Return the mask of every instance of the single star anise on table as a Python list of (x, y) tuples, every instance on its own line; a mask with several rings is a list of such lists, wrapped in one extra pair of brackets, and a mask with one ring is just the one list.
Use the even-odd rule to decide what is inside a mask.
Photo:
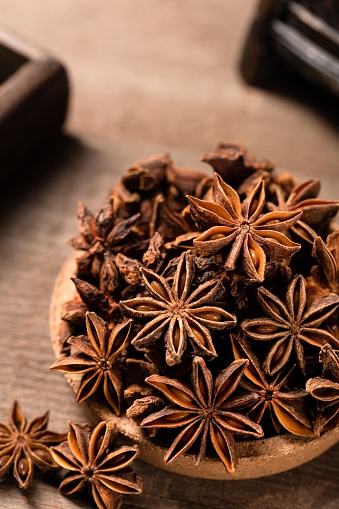
[(211, 358), (217, 356), (210, 331), (221, 331), (235, 326), (237, 318), (214, 303), (223, 290), (220, 280), (210, 280), (200, 285), (192, 292), (192, 285), (194, 281), (194, 261), (192, 256), (184, 253), (180, 258), (171, 288), (165, 278), (146, 268), (141, 269), (142, 275), (147, 292), (150, 296), (133, 298), (120, 303), (123, 313), (131, 316), (136, 320), (144, 319), (149, 321), (137, 334), (131, 342), (137, 350), (146, 350), (155, 348), (160, 339), (164, 341), (166, 352), (166, 361), (169, 366), (180, 363), (189, 343), (194, 353)]
[(12, 471), (13, 475), (17, 482), (19, 487), (25, 489), (29, 486), (33, 478), (35, 466), (42, 472), (54, 471), (59, 470), (59, 466), (53, 459), (50, 448), (51, 445), (56, 445), (65, 440), (67, 434), (61, 434), (50, 431), (47, 429), (49, 413), (47, 412), (42, 416), (34, 419), (28, 422), (21, 409), (18, 403), (15, 401), (10, 412), (9, 417), (8, 424), (0, 422), (0, 479), (3, 480)]
[(339, 423), (339, 352), (332, 349), (331, 345), (325, 344), (321, 350), (319, 356), (323, 367), (322, 376), (313, 378), (308, 380), (306, 386), (306, 390), (311, 396), (317, 400), (318, 412), (315, 419), (314, 428), (316, 435), (322, 435), (327, 431), (335, 428)]
[(316, 300), (308, 307), (306, 301), (306, 282), (303, 276), (297, 274), (288, 286), (285, 304), (279, 298), (264, 287), (258, 288), (257, 293), (258, 302), (268, 317), (253, 318), (244, 320), (241, 324), (241, 328), (249, 338), (261, 341), (270, 341), (269, 351), (263, 364), (264, 371), (270, 375), (274, 375), (288, 363), (293, 351), (297, 363), (305, 375), (306, 367), (302, 342), (320, 349), (326, 342), (339, 348), (339, 341), (329, 332), (318, 327), (335, 312), (339, 305), (339, 298), (336, 294), (330, 293)]
[(200, 253), (207, 256), (219, 252), (225, 255), (225, 271), (235, 270), (238, 260), (252, 282), (260, 282), (264, 281), (267, 256), (272, 260), (288, 258), (300, 249), (300, 245), (293, 242), (284, 234), (302, 215), (301, 211), (286, 212), (282, 211), (270, 212), (261, 216), (265, 203), (265, 194), (264, 181), (259, 182), (256, 186), (242, 203), (236, 191), (224, 182), (219, 175), (215, 173), (213, 185), (213, 202), (198, 199), (188, 195), (192, 217), (200, 230), (206, 230), (194, 240), (194, 245)]
[(339, 202), (316, 198), (320, 190), (320, 181), (316, 178), (297, 185), (286, 198), (281, 187), (273, 184), (272, 188), (276, 195), (277, 200), (277, 204), (271, 202), (267, 202), (267, 208), (272, 211), (303, 212), (301, 219), (297, 220), (290, 230), (292, 235), (298, 239), (302, 239), (312, 244), (318, 233), (314, 230), (325, 230), (330, 220), (337, 214), (339, 206)]
[(148, 383), (163, 394), (170, 404), (163, 409), (148, 416), (141, 422), (141, 426), (149, 429), (156, 428), (183, 429), (174, 440), (164, 458), (165, 463), (169, 463), (188, 450), (199, 440), (200, 444), (196, 458), (197, 465), (205, 456), (209, 436), (213, 447), (228, 472), (234, 473), (237, 463), (236, 446), (233, 434), (259, 438), (263, 436), (262, 428), (241, 412), (243, 408), (258, 399), (257, 394), (241, 394), (231, 397), (238, 386), (245, 369), (248, 365), (248, 360), (243, 359), (232, 362), (227, 368), (220, 372), (214, 380), (212, 374), (201, 357), (194, 357), (192, 367), (191, 387), (177, 380), (157, 375), (152, 375), (146, 379)]
[(52, 370), (56, 370), (71, 374), (83, 374), (76, 396), (76, 400), (79, 404), (97, 392), (102, 389), (105, 398), (116, 414), (120, 415), (121, 411), (123, 392), (122, 372), (117, 362), (118, 356), (126, 349), (130, 342), (131, 324), (131, 320), (126, 321), (110, 330), (106, 322), (93, 312), (86, 312), (86, 320), (87, 336), (69, 337), (68, 342), (71, 346), (71, 355), (63, 357), (54, 362), (50, 368)]
[(131, 469), (130, 465), (139, 453), (137, 446), (131, 446), (123, 445), (115, 448), (117, 433), (113, 421), (102, 421), (94, 429), (88, 425), (69, 422), (69, 432), (66, 441), (51, 449), (54, 460), (61, 467), (69, 471), (59, 486), (61, 493), (65, 495), (71, 495), (88, 488), (98, 509), (120, 509), (123, 494), (139, 494), (142, 490), (142, 479)]
[(272, 378), (265, 374), (261, 367), (261, 363), (251, 344), (242, 338), (233, 334), (231, 336), (234, 356), (236, 360), (246, 358), (249, 360), (249, 364), (245, 371), (240, 385), (247, 390), (255, 393), (260, 397), (251, 405), (247, 415), (255, 422), (260, 423), (266, 412), (268, 411), (275, 431), (279, 434), (284, 429), (295, 435), (304, 436), (314, 436), (312, 426), (309, 410), (305, 402), (305, 398), (308, 394), (304, 389), (292, 387), (291, 380), (295, 370), (295, 366), (280, 371)]

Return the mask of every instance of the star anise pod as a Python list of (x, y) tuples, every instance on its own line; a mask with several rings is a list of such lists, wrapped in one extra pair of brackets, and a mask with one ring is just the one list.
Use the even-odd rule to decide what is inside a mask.
[(0, 422), (0, 479), (2, 480), (9, 474), (11, 470), (20, 488), (26, 489), (31, 482), (34, 474), (34, 467), (37, 467), (41, 472), (55, 471), (59, 469), (58, 464), (54, 461), (49, 446), (58, 444), (66, 439), (66, 434), (60, 434), (47, 430), (49, 412), (28, 422), (21, 409), (17, 401), (15, 401), (10, 412), (9, 417), (8, 424)]
[(339, 206), (338, 201), (333, 201), (316, 198), (320, 190), (320, 181), (316, 178), (297, 185), (291, 192), (286, 199), (282, 189), (279, 185), (272, 186), (275, 192), (277, 200), (277, 205), (271, 202), (267, 202), (267, 208), (273, 211), (278, 210), (283, 210), (287, 212), (296, 212), (301, 210), (303, 213), (302, 218), (297, 221), (291, 228), (291, 234), (312, 244), (317, 234), (315, 230), (323, 229), (327, 225), (329, 220), (337, 214)]
[(316, 377), (308, 380), (306, 384), (306, 390), (311, 396), (317, 400), (318, 410), (314, 425), (314, 430), (317, 435), (321, 435), (327, 431), (335, 428), (339, 423), (339, 360), (338, 351), (334, 351), (329, 344), (325, 344), (320, 352), (320, 361), (323, 367), (322, 377)]
[(59, 486), (61, 493), (65, 495), (71, 495), (81, 491), (87, 487), (91, 494), (96, 505), (100, 509), (117, 509), (121, 507), (122, 494), (139, 494), (142, 490), (142, 479), (129, 467), (133, 460), (137, 457), (139, 452), (137, 446), (125, 446), (115, 447), (117, 433), (112, 421), (102, 421), (94, 429), (90, 426), (69, 422), (69, 432), (66, 441), (51, 449), (55, 462), (69, 472)]
[(222, 178), (233, 186), (238, 185), (249, 176), (256, 172), (265, 171), (269, 172), (273, 170), (273, 165), (271, 161), (266, 160), (258, 162), (250, 155), (245, 147), (237, 143), (228, 143), (222, 142), (216, 148), (215, 152), (204, 155), (201, 160), (211, 165), (213, 168)]
[(170, 404), (160, 411), (150, 415), (142, 421), (141, 426), (147, 428), (165, 428), (174, 429), (183, 427), (164, 457), (164, 462), (169, 463), (190, 449), (199, 439), (200, 443), (196, 459), (197, 464), (205, 457), (208, 440), (208, 435), (215, 451), (223, 463), (228, 472), (235, 473), (237, 460), (234, 434), (259, 438), (263, 436), (262, 428), (241, 412), (242, 408), (257, 398), (256, 394), (243, 394), (231, 397), (238, 386), (244, 371), (248, 365), (248, 360), (243, 359), (232, 362), (228, 367), (219, 373), (214, 381), (212, 374), (201, 357), (194, 357), (192, 367), (192, 378), (191, 387), (177, 380), (157, 375), (150, 376), (145, 380), (163, 394)]
[(225, 255), (225, 271), (234, 270), (239, 257), (242, 267), (253, 282), (260, 282), (264, 280), (267, 255), (272, 260), (291, 257), (301, 246), (293, 242), (282, 233), (290, 228), (300, 217), (303, 212), (297, 211), (290, 212), (280, 211), (272, 212), (261, 215), (265, 202), (265, 194), (264, 181), (259, 182), (256, 186), (242, 203), (236, 191), (224, 182), (219, 175), (215, 173), (213, 185), (213, 202), (201, 200), (188, 195), (192, 216), (200, 230), (208, 229), (194, 240), (195, 247), (204, 255), (210, 255), (220, 251)]
[(70, 246), (85, 253), (78, 258), (78, 271), (81, 276), (91, 274), (99, 281), (101, 268), (104, 258), (105, 252), (118, 252), (122, 250), (125, 242), (133, 233), (132, 228), (140, 216), (136, 214), (126, 219), (122, 219), (116, 218), (114, 207), (113, 199), (109, 198), (101, 207), (95, 217), (80, 201), (78, 205), (78, 223), (79, 235), (70, 240)]
[(103, 390), (104, 397), (117, 415), (121, 413), (123, 386), (121, 369), (117, 362), (118, 356), (126, 349), (130, 342), (131, 324), (131, 320), (126, 321), (110, 330), (106, 322), (93, 312), (86, 312), (86, 320), (87, 336), (69, 337), (68, 342), (72, 348), (73, 353), (69, 356), (62, 357), (53, 363), (50, 369), (61, 371), (65, 373), (78, 374), (83, 374), (76, 396), (76, 400), (79, 404), (84, 401), (98, 391)]
[(210, 280), (200, 285), (192, 292), (192, 286), (194, 279), (194, 262), (193, 257), (184, 253), (180, 258), (171, 288), (165, 278), (146, 268), (140, 269), (149, 297), (137, 297), (120, 303), (122, 311), (136, 319), (147, 319), (148, 323), (143, 327), (133, 339), (132, 344), (139, 350), (146, 350), (152, 348), (160, 339), (164, 340), (166, 351), (166, 362), (170, 365), (179, 364), (189, 342), (193, 351), (209, 358), (217, 356), (210, 331), (220, 331), (236, 326), (236, 317), (213, 303), (223, 289), (220, 280)]
[(263, 341), (272, 341), (269, 351), (263, 365), (265, 372), (270, 375), (275, 374), (287, 364), (294, 350), (296, 361), (304, 374), (306, 374), (306, 366), (302, 342), (320, 349), (326, 342), (339, 348), (339, 341), (329, 332), (318, 327), (338, 308), (339, 298), (336, 294), (330, 293), (316, 300), (309, 307), (306, 302), (306, 282), (303, 276), (297, 274), (289, 285), (287, 291), (285, 304), (275, 295), (263, 287), (257, 289), (257, 298), (261, 307), (268, 317), (263, 317), (244, 320), (241, 324), (242, 330), (252, 339)]
[(236, 360), (246, 358), (249, 360), (249, 364), (245, 371), (241, 383), (242, 387), (257, 394), (260, 398), (253, 403), (247, 414), (254, 422), (260, 423), (264, 415), (268, 411), (275, 430), (279, 434), (284, 429), (295, 435), (304, 436), (313, 436), (312, 425), (310, 418), (310, 413), (305, 401), (307, 392), (299, 388), (295, 388), (291, 387), (291, 379), (295, 370), (295, 366), (282, 370), (273, 378), (267, 376), (262, 369), (260, 361), (251, 344), (242, 338), (233, 334), (231, 336), (234, 356)]
[(314, 265), (311, 269), (311, 274), (307, 281), (308, 283), (308, 297), (313, 300), (317, 296), (326, 294), (330, 292), (339, 294), (339, 280), (338, 276), (339, 272), (339, 228), (326, 237), (326, 244), (320, 236), (315, 237), (312, 254), (316, 259), (319, 265)]

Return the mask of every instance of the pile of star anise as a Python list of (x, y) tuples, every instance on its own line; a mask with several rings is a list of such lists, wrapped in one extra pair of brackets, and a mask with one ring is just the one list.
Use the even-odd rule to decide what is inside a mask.
[(83, 375), (76, 398), (79, 403), (93, 397), (103, 401), (117, 415), (124, 413), (150, 432), (150, 438), (168, 449), (163, 461), (170, 462), (187, 451), (195, 454), (198, 463), (207, 455), (217, 455), (230, 473), (236, 469), (236, 441), (289, 433), (306, 437), (321, 435), (339, 424), (339, 333), (337, 324), (339, 300), (339, 233), (333, 222), (339, 203), (318, 198), (321, 183), (315, 179), (297, 184), (290, 173), (277, 173), (270, 161), (258, 162), (237, 144), (220, 144), (214, 152), (201, 158), (209, 165), (209, 172), (177, 167), (168, 155), (158, 155), (139, 161), (127, 170), (94, 216), (81, 202), (78, 207), (79, 235), (70, 242), (77, 251), (78, 269), (74, 282), (78, 296), (66, 305), (63, 318), (69, 325), (63, 348), (63, 356), (53, 364), (52, 369)]

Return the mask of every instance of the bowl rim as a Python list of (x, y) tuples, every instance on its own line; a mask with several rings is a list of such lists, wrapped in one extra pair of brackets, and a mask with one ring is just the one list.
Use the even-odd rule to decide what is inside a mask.
[[(125, 415), (116, 416), (107, 405), (92, 396), (82, 404), (95, 421), (104, 420), (113, 420), (119, 433), (124, 436), (126, 440), (138, 445), (140, 450), (140, 459), (166, 470), (188, 476), (210, 479), (231, 480), (257, 478), (282, 472), (301, 465), (315, 458), (327, 450), (339, 441), (339, 426), (319, 437), (301, 437), (287, 433), (271, 437), (237, 442), (238, 465), (234, 474), (229, 474), (225, 469), (221, 461), (215, 457), (206, 457), (199, 465), (195, 465), (195, 456), (188, 453), (183, 454), (172, 463), (166, 464), (162, 461), (167, 449), (154, 442), (144, 430), (134, 421)], [(59, 358), (63, 355), (61, 349), (65, 335), (70, 326), (62, 319), (62, 307), (78, 294), (71, 278), (76, 277), (77, 261), (80, 251), (74, 250), (64, 262), (55, 280), (51, 296), (49, 317), (50, 327), (50, 338), (55, 356)], [(75, 393), (79, 385), (81, 375), (63, 374)]]

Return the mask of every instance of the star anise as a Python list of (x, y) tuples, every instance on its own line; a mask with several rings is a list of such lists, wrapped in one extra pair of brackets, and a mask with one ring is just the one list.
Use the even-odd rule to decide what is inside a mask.
[(80, 276), (91, 274), (98, 280), (100, 277), (100, 272), (104, 257), (105, 252), (120, 252), (123, 248), (123, 244), (129, 236), (133, 235), (132, 228), (140, 216), (136, 214), (126, 219), (122, 219), (116, 218), (114, 207), (113, 199), (109, 198), (101, 207), (95, 217), (80, 201), (78, 205), (78, 223), (79, 235), (70, 240), (70, 246), (85, 253), (78, 258), (78, 271)]
[(100, 509), (119, 509), (121, 505), (122, 494), (139, 494), (142, 490), (142, 479), (134, 473), (130, 466), (133, 460), (137, 457), (139, 452), (137, 446), (129, 446), (125, 445), (118, 447), (114, 446), (117, 435), (114, 424), (110, 421), (102, 421), (94, 429), (90, 426), (69, 422), (69, 432), (66, 441), (51, 449), (55, 462), (69, 472), (61, 483), (59, 489), (62, 494), (69, 495), (80, 492), (87, 487), (91, 494), (96, 505)]
[(295, 435), (304, 436), (313, 436), (312, 425), (310, 418), (310, 413), (305, 401), (307, 392), (299, 388), (294, 388), (290, 381), (295, 370), (295, 366), (282, 370), (273, 378), (268, 377), (261, 368), (261, 363), (252, 346), (247, 340), (233, 334), (231, 335), (233, 351), (235, 359), (242, 359), (247, 358), (250, 362), (244, 373), (241, 384), (246, 390), (254, 392), (259, 396), (258, 400), (254, 402), (247, 414), (254, 422), (260, 423), (265, 413), (268, 411), (275, 430), (279, 434), (284, 429)]
[(261, 215), (265, 202), (265, 196), (264, 181), (259, 182), (256, 186), (242, 203), (236, 191), (224, 182), (219, 175), (215, 173), (213, 185), (213, 202), (201, 200), (188, 195), (192, 216), (200, 230), (208, 229), (194, 240), (194, 244), (203, 255), (210, 255), (221, 251), (225, 256), (225, 271), (235, 270), (237, 260), (241, 258), (241, 265), (252, 282), (261, 282), (265, 278), (266, 256), (273, 260), (277, 259), (288, 258), (300, 249), (300, 244), (296, 244), (286, 237), (282, 232), (288, 230), (300, 217), (303, 212), (297, 211), (290, 212), (280, 211), (272, 212)]
[(54, 462), (49, 446), (58, 444), (66, 439), (66, 434), (60, 434), (47, 430), (49, 413), (47, 411), (43, 416), (35, 418), (28, 423), (17, 401), (15, 401), (10, 412), (9, 417), (8, 424), (0, 423), (0, 480), (4, 479), (11, 471), (20, 488), (26, 489), (31, 482), (34, 474), (34, 466), (43, 472), (54, 471), (59, 469), (58, 464)]
[(329, 344), (325, 344), (320, 352), (320, 361), (323, 367), (322, 377), (317, 377), (307, 380), (306, 389), (311, 396), (317, 400), (318, 406), (318, 412), (315, 419), (314, 428), (315, 433), (319, 436), (327, 431), (335, 428), (339, 423), (339, 360), (338, 351), (334, 351)]
[(200, 285), (192, 292), (192, 286), (194, 279), (194, 261), (192, 257), (183, 253), (179, 260), (172, 287), (168, 283), (165, 278), (146, 268), (140, 269), (147, 292), (150, 296), (131, 299), (120, 303), (122, 311), (136, 319), (148, 319), (148, 322), (131, 341), (137, 350), (146, 350), (153, 347), (160, 338), (164, 340), (166, 351), (166, 362), (170, 365), (179, 364), (189, 342), (194, 352), (210, 358), (218, 356), (209, 330), (220, 331), (236, 326), (236, 317), (213, 303), (223, 289), (220, 280), (210, 280)]
[(237, 143), (228, 143), (222, 142), (216, 148), (215, 152), (204, 155), (201, 159), (212, 166), (215, 171), (226, 181), (232, 185), (238, 185), (245, 179), (254, 173), (264, 171), (271, 172), (273, 168), (273, 165), (271, 161), (266, 160), (258, 162), (252, 155), (248, 153), (247, 149), (243, 146)]
[(313, 300), (314, 296), (324, 295), (330, 292), (339, 294), (339, 280), (338, 276), (339, 272), (339, 228), (327, 236), (326, 243), (319, 235), (315, 238), (313, 246), (312, 254), (316, 259), (319, 265), (314, 265), (311, 269), (311, 275), (308, 279), (308, 296)]
[(76, 396), (76, 400), (79, 404), (84, 401), (102, 388), (105, 398), (116, 414), (120, 416), (121, 410), (123, 386), (121, 370), (117, 362), (117, 357), (126, 349), (130, 342), (131, 324), (131, 320), (126, 321), (110, 330), (106, 322), (93, 312), (86, 312), (86, 320), (87, 336), (70, 337), (67, 342), (72, 346), (73, 353), (69, 356), (63, 357), (54, 362), (50, 369), (61, 371), (65, 373), (78, 374), (83, 374)]
[(234, 434), (259, 438), (263, 436), (262, 428), (241, 412), (241, 408), (258, 398), (256, 394), (243, 394), (231, 397), (238, 386), (245, 369), (248, 365), (248, 360), (243, 359), (234, 361), (213, 380), (213, 376), (201, 357), (194, 357), (193, 362), (191, 387), (177, 380), (157, 375), (152, 375), (145, 380), (163, 394), (170, 404), (160, 411), (150, 415), (142, 421), (141, 426), (147, 428), (165, 428), (174, 429), (184, 427), (173, 442), (164, 458), (164, 463), (170, 463), (193, 446), (199, 439), (200, 443), (196, 458), (197, 465), (205, 456), (209, 436), (213, 447), (228, 472), (235, 473), (237, 460)]
[(328, 221), (336, 215), (338, 211), (339, 205), (338, 201), (333, 201), (316, 198), (320, 190), (320, 181), (316, 178), (297, 185), (286, 198), (281, 187), (277, 185), (272, 186), (275, 192), (277, 200), (277, 205), (271, 202), (267, 202), (267, 208), (273, 211), (278, 210), (283, 210), (287, 212), (292, 212), (303, 211), (302, 219), (299, 219), (291, 228), (291, 233), (300, 238), (312, 244), (317, 235), (318, 235), (314, 229), (319, 230), (323, 230), (328, 223)]
[(339, 348), (339, 341), (329, 332), (318, 327), (338, 308), (339, 298), (336, 294), (330, 293), (316, 300), (309, 307), (306, 302), (306, 282), (303, 276), (297, 274), (288, 286), (285, 305), (279, 298), (264, 287), (257, 288), (257, 298), (263, 310), (269, 317), (263, 317), (244, 320), (241, 324), (242, 329), (250, 338), (262, 341), (273, 341), (263, 365), (265, 372), (270, 375), (275, 374), (287, 364), (294, 350), (296, 361), (304, 374), (307, 373), (302, 342), (320, 349), (326, 342)]

